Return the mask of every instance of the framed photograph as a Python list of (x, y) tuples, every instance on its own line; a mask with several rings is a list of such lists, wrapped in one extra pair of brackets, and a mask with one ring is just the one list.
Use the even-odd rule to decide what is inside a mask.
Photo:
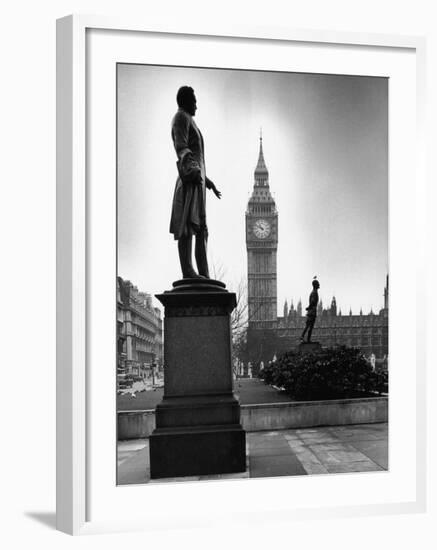
[(424, 301), (420, 284), (425, 268), (424, 234), (423, 111), (424, 42), (421, 38), (266, 29), (162, 28), (97, 17), (71, 16), (58, 20), (57, 45), (57, 314), (57, 528), (71, 534), (117, 530), (202, 526), (244, 519), (306, 518), (422, 511), (425, 505), (425, 386)]

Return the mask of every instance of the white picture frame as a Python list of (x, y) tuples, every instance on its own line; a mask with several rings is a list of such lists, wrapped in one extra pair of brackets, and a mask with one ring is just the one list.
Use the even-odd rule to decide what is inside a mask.
[[(310, 31), (280, 28), (231, 27), (227, 29), (184, 24), (179, 27), (159, 26), (119, 18), (73, 15), (57, 21), (57, 529), (72, 534), (133, 529), (164, 528), (188, 523), (194, 527), (210, 523), (198, 505), (212, 494), (217, 507), (209, 511), (218, 521), (231, 520), (236, 509), (223, 507), (231, 491), (244, 509), (241, 517), (265, 517), (314, 518), (335, 516), (424, 511), (426, 499), (425, 431), (426, 425), (425, 378), (426, 374), (424, 290), (415, 282), (425, 279), (425, 251), (419, 237), (426, 232), (420, 214), (425, 208), (424, 146), (423, 141), (425, 40), (419, 37)], [(393, 394), (390, 399), (390, 421), (395, 422), (390, 451), (396, 440), (396, 416), (401, 413), (402, 388), (414, 385), (415, 390), (410, 421), (414, 434), (414, 444), (410, 450), (402, 495), (394, 492), (396, 467), (385, 475), (394, 481), (385, 485), (386, 498), (341, 500), (331, 505), (319, 498), (317, 506), (304, 499), (292, 500), (283, 488), (291, 488), (289, 480), (233, 481), (224, 485), (219, 483), (164, 485), (149, 487), (116, 488), (118, 495), (105, 493), (103, 478), (96, 482), (96, 461), (109, 460), (103, 471), (115, 460), (115, 442), (112, 456), (102, 457), (91, 451), (96, 437), (106, 438), (101, 447), (105, 453), (115, 429), (115, 418), (106, 414), (115, 408), (115, 392), (102, 397), (102, 415), (97, 414), (93, 375), (98, 366), (93, 353), (94, 338), (104, 339), (106, 333), (93, 331), (93, 301), (96, 288), (92, 254), (101, 236), (94, 229), (96, 197), (102, 191), (91, 186), (95, 162), (89, 147), (94, 138), (88, 130), (87, 119), (94, 104), (90, 95), (89, 82), (97, 65), (86, 57), (103, 46), (90, 37), (95, 30), (105, 35), (107, 57), (98, 81), (104, 87), (114, 61), (132, 62), (132, 43), (124, 50), (117, 41), (120, 35), (136, 41), (148, 36), (167, 46), (161, 49), (161, 63), (180, 64), (179, 40), (204, 42), (218, 60), (217, 41), (223, 46), (223, 55), (228, 55), (236, 45), (242, 48), (298, 47), (327, 52), (325, 62), (329, 63), (333, 47), (340, 64), (355, 61), (357, 67), (367, 55), (375, 55), (374, 60), (393, 52), (393, 74), (404, 74), (410, 110), (415, 96), (414, 111), (406, 115), (411, 129), (408, 146), (414, 141), (416, 155), (404, 160), (405, 166), (399, 166), (402, 143), (392, 145), (390, 159), (391, 176), (410, 177), (409, 192), (416, 200), (416, 208), (407, 214), (414, 230), (406, 243), (402, 231), (402, 215), (412, 196), (403, 196), (391, 185), (391, 240), (401, 234), (400, 242), (391, 248), (390, 265), (395, 276), (390, 278), (395, 307), (391, 303), (390, 345), (396, 347), (403, 338), (407, 338), (404, 363), (413, 359), (415, 370), (409, 380), (406, 372), (394, 375)], [(396, 325), (396, 296), (405, 285), (414, 292), (414, 300), (410, 306), (415, 325), (405, 333)], [(189, 515), (179, 514), (169, 503), (164, 519), (145, 505), (138, 511), (140, 491), (153, 491), (149, 499), (174, 503), (180, 510), (181, 502), (188, 502)], [(339, 476), (312, 478), (310, 493), (325, 483), (327, 491), (337, 477), (339, 485), (369, 484), (369, 479), (353, 475), (346, 482)], [(121, 518), (115, 506), (90, 513), (96, 502), (109, 501), (118, 498), (125, 508), (131, 506)], [(414, 254), (410, 266), (401, 272), (402, 248)], [(302, 485), (305, 480), (295, 478), (293, 482), (293, 494), (303, 494), (310, 488)], [(391, 124), (403, 125), (398, 115), (402, 102), (400, 97), (400, 104), (390, 110)], [(104, 205), (99, 207), (106, 224), (111, 224), (111, 204), (106, 212)], [(302, 61), (301, 70), (314, 71), (307, 58)], [(369, 74), (386, 74), (382, 63), (381, 68), (374, 66)], [(101, 145), (102, 154), (114, 149), (110, 142)], [(102, 284), (101, 293), (111, 293), (111, 288)], [(410, 59), (408, 63), (400, 63), (403, 53)], [(102, 418), (108, 418), (108, 427), (102, 426)], [(106, 376), (116, 378), (109, 368)], [(99, 130), (97, 117), (93, 129)], [(113, 170), (112, 160), (106, 170)], [(259, 494), (266, 496), (260, 503)], [(105, 108), (112, 108), (110, 100)], [(407, 167), (406, 175), (400, 172)]]

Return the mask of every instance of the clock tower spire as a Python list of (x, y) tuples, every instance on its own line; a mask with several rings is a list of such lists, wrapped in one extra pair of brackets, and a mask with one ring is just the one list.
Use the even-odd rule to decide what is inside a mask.
[[(262, 132), (260, 134), (258, 159), (254, 173), (254, 181), (252, 194), (248, 202), (246, 213), (246, 243), (248, 262), (248, 312), (249, 316), (248, 339), (249, 347), (257, 348), (256, 342), (262, 341), (264, 351), (257, 351), (263, 355), (262, 359), (270, 359), (265, 342), (274, 340), (274, 335), (277, 324), (277, 260), (278, 230), (278, 215), (275, 202), (270, 192), (269, 175), (264, 156)], [(254, 351), (249, 349), (253, 360), (261, 360)]]
[(260, 136), (260, 140), (258, 160), (254, 173), (254, 193), (257, 188), (269, 189), (269, 173), (265, 162), (263, 149), (263, 145), (262, 130)]

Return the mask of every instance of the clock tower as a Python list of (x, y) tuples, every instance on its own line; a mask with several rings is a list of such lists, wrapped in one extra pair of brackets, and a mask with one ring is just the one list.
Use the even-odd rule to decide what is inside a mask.
[[(264, 159), (262, 137), (261, 135), (258, 161), (254, 174), (254, 182), (253, 191), (248, 203), (246, 213), (246, 242), (248, 266), (248, 338), (249, 354), (252, 360), (263, 360), (273, 358), (265, 356), (274, 345), (277, 322), (277, 256), (278, 234), (278, 215), (275, 202), (270, 192), (269, 181), (269, 175)], [(260, 345), (264, 350), (260, 349)]]

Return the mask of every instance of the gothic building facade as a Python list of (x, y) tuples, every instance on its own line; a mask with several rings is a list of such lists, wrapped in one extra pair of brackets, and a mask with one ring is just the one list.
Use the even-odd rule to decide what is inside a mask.
[[(255, 169), (253, 191), (248, 203), (246, 213), (246, 237), (248, 284), (248, 310), (247, 359), (255, 364), (271, 360), (274, 356), (297, 347), (306, 319), (300, 299), (296, 306), (285, 302), (282, 316), (277, 315), (277, 262), (278, 240), (278, 213), (270, 189), (268, 170), (265, 161), (261, 136), (260, 141), (258, 161)], [(374, 354), (377, 359), (384, 360), (388, 355), (388, 275), (384, 292), (384, 306), (377, 314), (372, 311), (366, 314), (353, 315), (351, 311), (345, 316), (337, 308), (336, 297), (332, 298), (330, 306), (326, 308), (319, 302), (317, 318), (312, 339), (320, 342), (322, 346), (346, 345), (360, 348), (366, 356)]]

